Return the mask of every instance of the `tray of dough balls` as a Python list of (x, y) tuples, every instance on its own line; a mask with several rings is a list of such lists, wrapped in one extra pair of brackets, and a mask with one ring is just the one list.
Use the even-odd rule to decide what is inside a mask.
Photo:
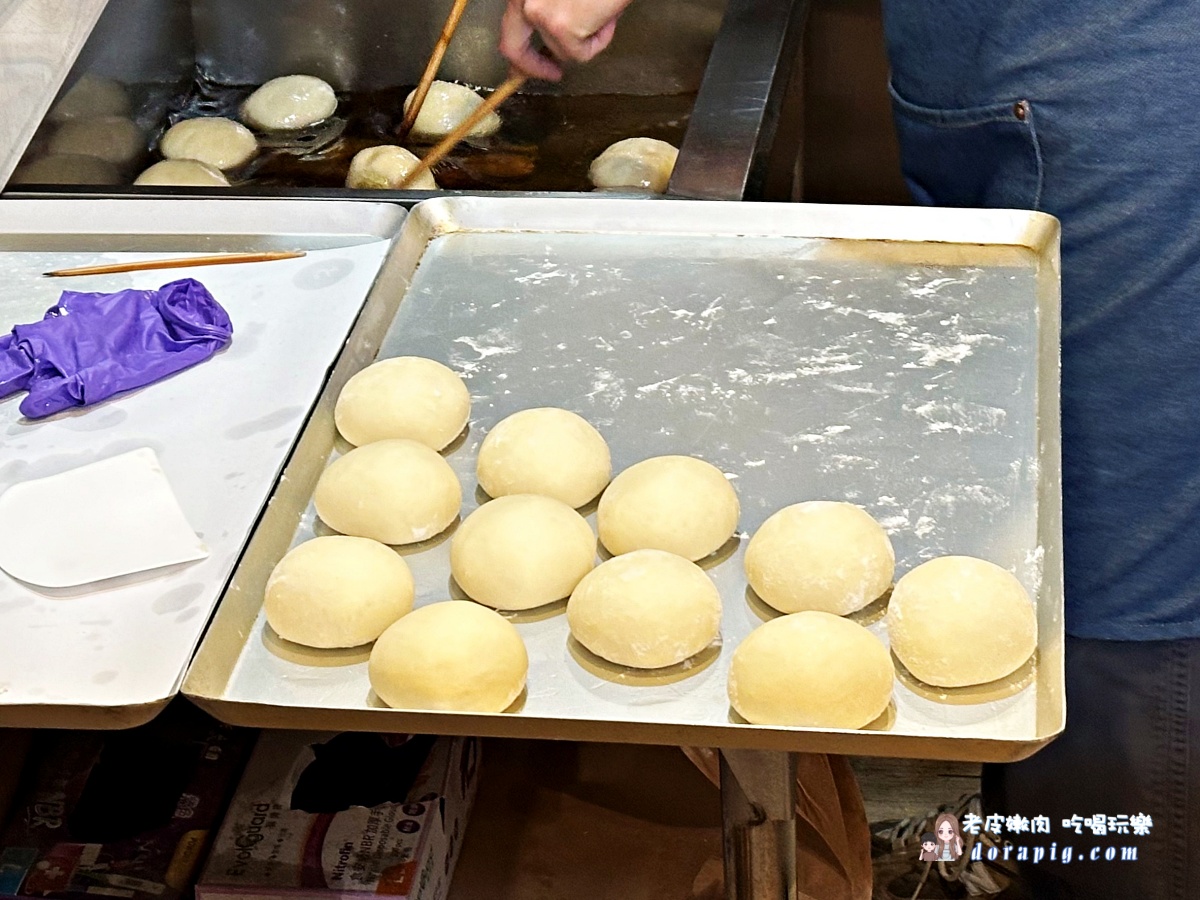
[(1058, 229), (1041, 213), (789, 205), (462, 198), (431, 199), (413, 208), (399, 243), (410, 282), (391, 323), (357, 328), (228, 589), (182, 690), (217, 715), (235, 723), (711, 745), (993, 760), (1021, 758), (1064, 726), (1058, 407)]

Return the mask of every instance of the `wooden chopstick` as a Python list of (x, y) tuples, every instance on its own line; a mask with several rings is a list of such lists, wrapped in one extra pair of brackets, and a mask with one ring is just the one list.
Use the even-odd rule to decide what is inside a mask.
[(306, 256), (306, 251), (272, 251), (273, 252), (237, 253), (144, 261), (64, 269), (43, 273), (44, 277), (66, 277), (120, 273), (161, 269), (248, 263), (299, 258)]
[(464, 121), (426, 154), (419, 164), (398, 185), (399, 190), (405, 188), (424, 172), (428, 171), (448, 155), (453, 148), (484, 118), (491, 113), (514, 93), (520, 89), (527, 79), (524, 75), (513, 74), (504, 82)]
[(443, 29), (416, 89), (413, 100), (405, 114), (397, 133), (396, 141), (401, 144), (410, 132), (420, 112), (431, 85), (435, 78), (445, 53), (465, 10), (468, 0), (455, 0), (445, 23)]

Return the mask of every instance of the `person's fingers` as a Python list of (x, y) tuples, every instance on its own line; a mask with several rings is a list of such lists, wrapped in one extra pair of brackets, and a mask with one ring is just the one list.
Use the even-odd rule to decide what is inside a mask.
[(573, 60), (573, 56), (564, 44), (556, 36), (544, 33), (539, 31), (538, 33), (545, 48), (546, 53), (558, 61), (568, 61)]
[(589, 61), (607, 48), (613, 39), (618, 20), (613, 19), (596, 32), (585, 39), (582, 43), (578, 59), (584, 62)]
[[(517, 70), (527, 75), (557, 82), (563, 75), (562, 62), (570, 61), (585, 62), (591, 60), (609, 46), (615, 33), (617, 19), (630, 0), (590, 0), (584, 4), (567, 0), (508, 0), (501, 26), (500, 51)], [(540, 36), (552, 59), (535, 48), (533, 42), (535, 33)]]
[(499, 46), (500, 52), (512, 65), (518, 71), (525, 75), (551, 81), (560, 81), (564, 72), (561, 67), (534, 48), (532, 42), (534, 28), (526, 19), (521, 10), (520, 0), (508, 3), (502, 19)]
[(595, 34), (589, 35), (581, 39), (540, 30), (538, 32), (548, 51), (558, 60), (577, 62), (588, 62), (605, 49), (611, 41), (615, 32), (615, 20)]
[(562, 7), (534, 8), (532, 0), (527, 0), (522, 11), (527, 23), (536, 29), (549, 50), (557, 59), (584, 62), (591, 60), (611, 43), (613, 35), (617, 28), (617, 16), (601, 21), (592, 29), (592, 19), (576, 20), (563, 11)]
[(512, 60), (513, 68), (524, 75), (548, 81), (557, 82), (563, 78), (564, 72), (560, 65), (542, 53), (529, 46), (518, 60)]

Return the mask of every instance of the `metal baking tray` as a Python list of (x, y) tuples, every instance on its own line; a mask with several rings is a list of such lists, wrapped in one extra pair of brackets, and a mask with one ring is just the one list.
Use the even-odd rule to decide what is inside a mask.
[[(1058, 376), (1058, 223), (1033, 212), (605, 200), (508, 200), (463, 197), (434, 199), (413, 207), (396, 248), (407, 290), (374, 297), (354, 332), (235, 575), (183, 686), (184, 693), (226, 722), (260, 726), (386, 730), (681, 744), (937, 758), (1010, 760), (1027, 756), (1062, 730), (1064, 719)], [(310, 503), (316, 479), (331, 457), (345, 450), (330, 415), (338, 392), (350, 376), (377, 357), (421, 354), (448, 362), (467, 379), (474, 401), (468, 434), (447, 452), (465, 487), (464, 518), (479, 502), (473, 466), (479, 442), (493, 424), (517, 409), (551, 404), (575, 410), (597, 425), (610, 442), (616, 471), (646, 457), (670, 453), (696, 454), (723, 468), (739, 491), (743, 509), (737, 548), (708, 565), (725, 603), (721, 645), (682, 667), (649, 673), (608, 666), (570, 643), (562, 605), (514, 616), (532, 660), (526, 695), (514, 712), (488, 715), (387, 710), (370, 692), (365, 650), (311, 651), (283, 643), (265, 627), (260, 605), (266, 577), (287, 548), (323, 531)], [(772, 613), (747, 593), (741, 562), (746, 539), (770, 513), (794, 501), (848, 499), (867, 507), (892, 533), (901, 574), (927, 558), (951, 552), (983, 556), (1013, 570), (1036, 598), (1040, 631), (1037, 660), (1003, 685), (934, 693), (906, 678), (898, 679), (892, 709), (864, 731), (759, 727), (738, 720), (727, 703), (724, 677), (737, 642)], [(451, 597), (446, 537), (404, 551), (418, 585), (418, 605)], [(879, 603), (857, 617), (885, 638)]]
[[(202, 560), (68, 588), (38, 588), (0, 573), (0, 726), (124, 728), (149, 720), (175, 695), (201, 636), (337, 358), (371, 291), (388, 291), (388, 255), (406, 212), (389, 204), (199, 200), (195, 202), (12, 201), (0, 204), (0, 329), (39, 319), (64, 290), (97, 291), (155, 287), (181, 277), (197, 277), (223, 303), (234, 323), (233, 344), (213, 359), (152, 385), (91, 406), (32, 421), (21, 417), (18, 395), (0, 400), (0, 493), (15, 483), (63, 472), (142, 447), (152, 447), (192, 528), (198, 532), (211, 553)], [(303, 248), (306, 258), (253, 265), (179, 269), (54, 279), (39, 274), (51, 269), (164, 255)]]

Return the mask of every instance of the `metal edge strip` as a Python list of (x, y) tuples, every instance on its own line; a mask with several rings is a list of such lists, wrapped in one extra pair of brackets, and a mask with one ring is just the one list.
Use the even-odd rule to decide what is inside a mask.
[(482, 232), (619, 233), (623, 234), (781, 237), (832, 240), (962, 245), (1013, 246), (1040, 255), (1059, 236), (1059, 221), (1046, 213), (1021, 210), (880, 206), (833, 204), (694, 201), (656, 204), (650, 217), (644, 201), (601, 198), (589, 199), (584, 215), (576, 205), (552, 199), (526, 198), (515, 202), (485, 196), (438, 197), (413, 206), (412, 215), (454, 223), (454, 230)]
[(781, 3), (776, 0), (730, 0), (710, 56), (668, 189), (672, 195), (710, 200), (741, 200), (762, 187), (768, 155), (778, 124), (780, 107), (792, 67), (797, 61), (809, 0)]
[(188, 698), (219, 720), (236, 726), (328, 730), (347, 730), (603, 742), (629, 742), (664, 745), (733, 747), (754, 750), (777, 750), (865, 756), (902, 757), (982, 762), (1014, 762), (1028, 757), (1047, 744), (1050, 738), (1029, 741), (974, 738), (949, 740), (941, 736), (899, 735), (884, 731), (857, 731), (797, 730), (754, 726), (734, 728), (723, 725), (665, 725), (643, 722), (620, 722), (620, 740), (612, 738), (614, 722), (518, 716), (508, 714), (426, 713), (382, 708), (346, 709), (276, 706), (184, 691)]

